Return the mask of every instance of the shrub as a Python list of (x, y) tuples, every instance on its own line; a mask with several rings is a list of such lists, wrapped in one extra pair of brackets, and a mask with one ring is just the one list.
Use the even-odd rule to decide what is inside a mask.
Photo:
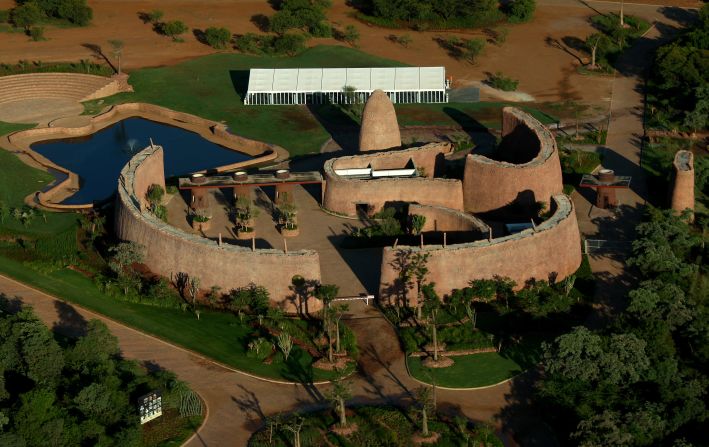
[(505, 76), (501, 72), (497, 72), (494, 74), (489, 76), (487, 83), (494, 88), (505, 91), (514, 91), (517, 89), (519, 81)]
[(44, 28), (35, 26), (30, 29), (30, 36), (33, 41), (39, 41), (46, 40), (44, 37)]
[(204, 36), (207, 44), (214, 48), (219, 49), (224, 49), (227, 45), (231, 39), (231, 32), (226, 28), (222, 28), (210, 27), (205, 30), (205, 34)]
[(317, 23), (317, 24), (310, 28), (310, 34), (316, 37), (320, 37), (324, 38), (332, 36), (332, 27), (326, 22), (322, 21)]
[(497, 45), (499, 45), (503, 44), (506, 40), (509, 34), (509, 28), (500, 27), (493, 30), (494, 36), (494, 40)]
[(161, 185), (155, 184), (151, 184), (148, 189), (146, 196), (148, 200), (152, 205), (156, 205), (160, 204), (163, 198), (165, 192)]
[(79, 26), (85, 26), (89, 24), (93, 16), (93, 10), (86, 4), (86, 0), (62, 0), (59, 4), (57, 13), (58, 17), (65, 19)]
[(343, 34), (343, 38), (350, 46), (356, 47), (359, 40), (360, 36), (359, 32), (355, 26), (351, 25), (347, 25)]
[(472, 38), (464, 41), (463, 46), (465, 50), (464, 55), (471, 63), (475, 62), (476, 58), (482, 53), (485, 45), (485, 40), (481, 38)]
[(167, 36), (172, 37), (173, 41), (178, 42), (182, 41), (179, 35), (183, 34), (188, 31), (188, 27), (183, 22), (178, 20), (166, 22), (160, 25), (160, 31)]
[(164, 15), (163, 11), (159, 10), (152, 10), (145, 15), (146, 19), (151, 23), (156, 24), (158, 24)]
[(292, 56), (304, 50), (306, 40), (305, 36), (301, 34), (288, 33), (281, 36), (276, 37), (273, 43), (272, 49), (275, 54), (285, 54)]
[(508, 16), (508, 20), (512, 23), (522, 23), (530, 21), (532, 19), (536, 6), (535, 0), (514, 0), (508, 4), (505, 11)]
[(0, 23), (5, 23), (10, 21), (10, 16), (11, 10), (0, 10)]
[(44, 15), (42, 11), (35, 3), (30, 2), (21, 5), (13, 9), (11, 15), (12, 23), (16, 26), (24, 28), (25, 30), (29, 32), (30, 27), (40, 21)]

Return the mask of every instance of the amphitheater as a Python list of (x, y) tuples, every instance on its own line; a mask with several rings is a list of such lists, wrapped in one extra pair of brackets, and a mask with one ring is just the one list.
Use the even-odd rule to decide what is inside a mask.
[[(324, 162), (321, 206), (330, 216), (314, 209), (312, 219), (337, 219), (361, 224), (386, 207), (395, 207), (411, 215), (426, 216), (423, 233), (430, 242), (443, 237), (442, 243), (423, 242), (415, 245), (395, 244), (382, 248), (377, 291), (383, 301), (398, 300), (401, 294), (413, 301), (418, 294), (406, 292), (411, 285), (401, 283), (401, 270), (411, 255), (420, 252), (428, 256), (429, 282), (434, 282), (439, 295), (444, 296), (474, 279), (508, 277), (521, 287), (529, 280), (559, 280), (575, 272), (581, 261), (581, 242), (573, 204), (562, 192), (561, 169), (555, 141), (548, 130), (530, 115), (514, 108), (504, 108), (502, 114), (502, 140), (494, 157), (466, 154), (462, 178), (447, 178), (445, 169), (455, 155), (453, 146), (447, 143), (434, 143), (411, 147), (390, 147), (391, 139), (379, 138), (385, 148), (362, 147), (359, 154), (328, 159)], [(140, 243), (147, 248), (146, 265), (154, 272), (167, 276), (181, 272), (200, 277), (205, 288), (215, 285), (227, 290), (253, 282), (267, 287), (275, 304), (290, 312), (310, 312), (322, 306), (316, 299), (301, 302), (292, 280), (295, 276), (319, 282), (333, 268), (359, 269), (364, 266), (321, 262), (320, 252), (313, 249), (282, 249), (257, 247), (253, 241), (247, 246), (223, 242), (221, 232), (217, 238), (160, 221), (147, 210), (146, 191), (151, 184), (165, 185), (162, 149), (153, 145), (134, 157), (123, 170), (118, 184), (116, 230), (121, 239)], [(391, 116), (394, 107), (385, 95), (373, 94), (365, 110), (378, 110), (373, 119), (363, 121), (360, 142), (377, 141), (370, 133), (398, 132), (398, 124), (389, 118), (389, 130), (375, 118), (380, 113)], [(192, 199), (184, 202), (186, 207), (195, 207), (195, 192), (191, 189)], [(322, 228), (316, 236), (327, 242), (329, 235)], [(235, 172), (234, 182), (248, 175)], [(227, 195), (219, 200), (235, 200)], [(312, 246), (331, 245), (326, 242)]]
[(84, 109), (80, 102), (112, 95), (122, 91), (128, 91), (127, 76), (123, 75), (116, 75), (111, 78), (87, 74), (65, 73), (35, 73), (5, 76), (0, 77), (0, 121), (20, 123), (33, 123), (46, 124), (58, 118), (73, 117), (80, 115)]

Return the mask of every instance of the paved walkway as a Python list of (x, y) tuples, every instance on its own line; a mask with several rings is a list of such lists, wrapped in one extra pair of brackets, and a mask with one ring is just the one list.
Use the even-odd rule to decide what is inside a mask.
[[(297, 409), (310, 409), (324, 406), (322, 399), (324, 387), (316, 387), (306, 384), (282, 385), (256, 379), (228, 369), (188, 351), (118, 323), (105, 317), (67, 303), (8, 278), (0, 276), (0, 292), (9, 297), (15, 297), (32, 306), (39, 317), (49, 326), (77, 328), (90, 319), (101, 319), (119, 340), (123, 355), (127, 358), (151, 363), (174, 372), (203, 397), (208, 409), (208, 417), (198, 433), (186, 446), (244, 446), (252, 432), (258, 428), (265, 415)], [(363, 374), (354, 379), (353, 388), (354, 402), (399, 402), (409, 399), (409, 392), (419, 385), (409, 377), (406, 371), (403, 355), (392, 327), (384, 320), (375, 308), (356, 310), (347, 322), (358, 335), (362, 353), (360, 364)], [(510, 383), (476, 391), (438, 391), (439, 408), (450, 413), (464, 414), (476, 420), (489, 420), (495, 417), (506, 403), (505, 395), (510, 391)]]

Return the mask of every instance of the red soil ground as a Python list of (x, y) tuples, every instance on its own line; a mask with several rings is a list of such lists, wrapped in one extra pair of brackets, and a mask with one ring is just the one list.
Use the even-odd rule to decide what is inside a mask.
[[(488, 44), (484, 54), (475, 65), (451, 58), (434, 40), (438, 36), (485, 36), (481, 31), (455, 33), (398, 31), (368, 26), (351, 17), (353, 9), (345, 4), (345, 0), (334, 0), (328, 17), (337, 26), (356, 25), (361, 33), (360, 48), (365, 52), (406, 62), (413, 65), (445, 65), (449, 73), (459, 85), (485, 78), (485, 73), (499, 71), (520, 81), (519, 91), (533, 95), (537, 101), (548, 102), (571, 99), (600, 104), (610, 95), (610, 78), (582, 76), (576, 73), (577, 57), (546, 43), (549, 38), (559, 40), (565, 37), (583, 38), (593, 32), (587, 20), (594, 12), (589, 6), (568, 0), (545, 0), (539, 4), (535, 18), (531, 23), (519, 25), (504, 25), (511, 30), (503, 46)], [(2, 33), (0, 40), (0, 62), (13, 63), (19, 60), (63, 61), (95, 58), (94, 54), (83, 44), (101, 45), (110, 56), (108, 40), (119, 39), (125, 42), (123, 65), (128, 71), (139, 67), (168, 65), (215, 51), (198, 42), (191, 33), (184, 35), (185, 43), (177, 43), (155, 33), (150, 26), (140, 20), (138, 13), (158, 9), (165, 12), (164, 20), (182, 20), (192, 29), (204, 29), (210, 26), (225, 26), (235, 33), (258, 32), (250, 17), (258, 14), (270, 15), (274, 12), (266, 0), (188, 0), (156, 1), (126, 0), (88, 0), (94, 11), (94, 20), (90, 26), (83, 28), (63, 28), (47, 27), (45, 34), (48, 40), (43, 42), (32, 42), (22, 33)], [(632, 5), (626, 2), (626, 14), (638, 14), (650, 19), (660, 15), (654, 7)], [(414, 41), (407, 49), (387, 39), (390, 34), (405, 34), (410, 34)], [(617, 5), (609, 2), (592, 2), (592, 7), (605, 11), (617, 9)], [(14, 0), (0, 0), (0, 9), (12, 8)], [(341, 44), (332, 39), (312, 39), (312, 43)], [(698, 4), (687, 0), (676, 0), (671, 3), (686, 6)]]

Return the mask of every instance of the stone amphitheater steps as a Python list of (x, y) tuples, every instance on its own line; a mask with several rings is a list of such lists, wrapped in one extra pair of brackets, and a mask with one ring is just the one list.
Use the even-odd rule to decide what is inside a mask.
[(118, 92), (116, 81), (110, 78), (91, 75), (68, 73), (34, 73), (36, 74), (15, 75), (0, 77), (0, 103), (12, 102), (30, 99), (43, 98), (62, 98), (80, 101), (109, 95)]

